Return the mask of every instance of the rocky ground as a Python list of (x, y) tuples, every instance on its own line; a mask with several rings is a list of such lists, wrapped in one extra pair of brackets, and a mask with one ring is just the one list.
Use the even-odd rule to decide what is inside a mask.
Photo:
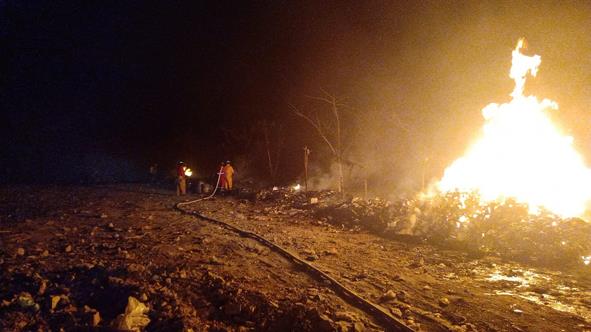
[[(344, 295), (329, 281), (251, 237), (243, 236), (221, 225), (174, 209), (175, 203), (199, 198), (198, 196), (178, 198), (170, 191), (143, 185), (117, 185), (88, 187), (16, 187), (0, 189), (0, 330), (5, 331), (88, 330), (203, 331), (375, 331), (401, 330)], [(221, 221), (259, 235), (305, 261), (385, 312), (413, 331), (591, 331), (591, 271), (587, 268), (550, 268), (516, 263), (493, 256), (476, 256), (419, 242), (384, 237), (357, 227), (349, 227), (317, 215), (317, 203), (290, 204), (287, 193), (279, 193), (284, 197), (226, 196), (183, 205), (182, 209)], [(319, 203), (328, 198), (318, 194)]]

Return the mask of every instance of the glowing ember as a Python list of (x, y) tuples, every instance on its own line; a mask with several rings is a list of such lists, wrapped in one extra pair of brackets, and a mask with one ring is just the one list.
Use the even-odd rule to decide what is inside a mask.
[(572, 147), (572, 137), (564, 136), (552, 122), (545, 112), (559, 107), (555, 102), (547, 99), (540, 101), (534, 96), (523, 96), (523, 90), (527, 73), (535, 76), (541, 60), (540, 56), (527, 56), (521, 53), (524, 41), (520, 40), (512, 54), (512, 65), (510, 76), (515, 82), (515, 88), (511, 94), (512, 100), (508, 103), (501, 104), (491, 103), (481, 111), (486, 121), (480, 139), (469, 148), (465, 155), (457, 160), (445, 170), (444, 176), (438, 184), (438, 189), (442, 191), (478, 192), (482, 201), (502, 200), (511, 197), (528, 204), (532, 213), (542, 207), (562, 216), (582, 216), (591, 197), (591, 171), (585, 165), (582, 158)]
[(184, 172), (185, 175), (189, 177), (193, 176), (192, 175), (192, 170), (190, 168), (186, 168)]
[(301, 189), (301, 185), (300, 184), (296, 184), (298, 185), (293, 186), (293, 188), (295, 191), (299, 191)]

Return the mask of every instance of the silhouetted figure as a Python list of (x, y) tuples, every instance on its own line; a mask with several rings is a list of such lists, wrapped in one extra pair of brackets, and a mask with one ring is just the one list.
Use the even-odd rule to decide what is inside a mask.
[(186, 195), (186, 177), (185, 173), (186, 167), (182, 161), (180, 161), (177, 166), (177, 196), (184, 195)]

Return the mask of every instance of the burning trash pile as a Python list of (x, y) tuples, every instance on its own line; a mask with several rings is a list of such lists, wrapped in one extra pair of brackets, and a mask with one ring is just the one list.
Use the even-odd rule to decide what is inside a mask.
[(537, 214), (530, 214), (528, 205), (510, 200), (503, 202), (491, 202), (483, 204), (477, 194), (469, 194), (454, 192), (439, 195), (426, 199), (411, 199), (392, 202), (379, 199), (366, 200), (356, 198), (317, 210), (317, 216), (331, 223), (353, 229), (363, 228), (387, 237), (409, 237), (429, 243), (459, 249), (478, 254), (492, 254), (507, 258), (525, 262), (535, 262), (543, 264), (589, 264), (589, 255), (591, 251), (591, 225), (580, 218), (562, 218), (544, 209)]
[(255, 195), (255, 200), (261, 202), (272, 202), (276, 205), (281, 206), (289, 206), (290, 208), (307, 209), (318, 205), (323, 206), (339, 201), (335, 191), (328, 190), (303, 192), (300, 185), (295, 185), (290, 187), (275, 187), (258, 191)]
[(410, 200), (398, 205), (398, 218), (390, 224), (388, 230), (396, 233), (416, 235), (433, 243), (449, 245), (474, 252), (497, 254), (503, 257), (529, 262), (538, 262), (546, 264), (569, 263), (580, 263), (583, 258), (591, 252), (591, 224), (577, 218), (563, 218), (543, 209), (536, 214), (530, 213), (529, 205), (512, 200), (482, 203), (480, 197), (474, 193), (470, 194), (453, 192), (439, 195), (428, 200)]
[(325, 204), (319, 207), (316, 211), (316, 216), (334, 225), (351, 229), (358, 229), (363, 228), (375, 232), (382, 233), (386, 231), (393, 220), (396, 220), (396, 215), (398, 211), (391, 203), (385, 200), (378, 198), (367, 200), (356, 197), (346, 201), (338, 201), (333, 204)]

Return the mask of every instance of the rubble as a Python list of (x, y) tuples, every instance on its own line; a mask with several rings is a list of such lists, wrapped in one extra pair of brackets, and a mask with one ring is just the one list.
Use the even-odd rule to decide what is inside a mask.
[[(417, 199), (400, 200), (393, 203), (379, 199), (364, 200), (357, 198), (316, 209), (316, 217), (350, 228), (360, 227), (387, 237), (411, 236), (417, 240), (467, 251), (488, 254), (495, 254), (515, 260), (545, 264), (575, 265), (581, 263), (581, 258), (591, 253), (591, 224), (577, 218), (562, 218), (544, 210), (532, 215), (527, 206), (514, 201), (481, 203), (476, 194), (448, 193), (421, 200)], [(412, 267), (422, 267), (422, 260), (412, 263)]]

